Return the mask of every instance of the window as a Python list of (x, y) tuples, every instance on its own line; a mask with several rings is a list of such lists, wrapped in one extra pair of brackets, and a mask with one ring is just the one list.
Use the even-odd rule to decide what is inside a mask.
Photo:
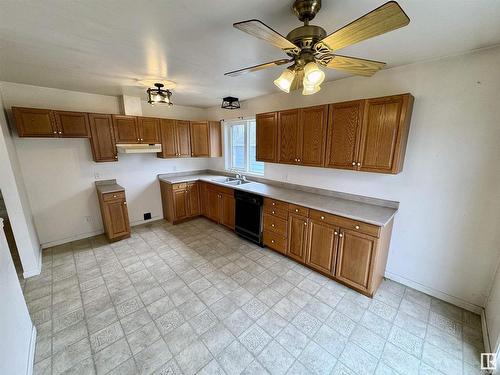
[(227, 121), (225, 128), (225, 135), (228, 140), (226, 147), (226, 169), (259, 174), (264, 175), (264, 163), (256, 160), (256, 124), (255, 119), (248, 119), (246, 120)]

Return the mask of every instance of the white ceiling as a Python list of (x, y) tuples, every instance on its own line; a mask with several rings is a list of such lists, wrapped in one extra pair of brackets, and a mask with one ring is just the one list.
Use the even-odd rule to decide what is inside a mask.
[[(279, 91), (271, 82), (284, 68), (277, 67), (239, 77), (224, 77), (225, 72), (284, 57), (280, 50), (233, 28), (232, 22), (255, 18), (259, 19), (285, 35), (300, 24), (291, 10), (292, 0), (146, 0), (71, 0), (17, 1), (0, 0), (0, 80), (94, 93), (113, 95), (127, 94), (145, 96), (140, 80), (164, 78), (176, 82), (173, 99), (177, 104), (205, 107), (219, 104), (222, 97), (227, 95), (238, 96), (241, 100)], [(384, 61), (391, 67), (463, 52), (500, 43), (500, 0), (399, 0), (400, 4), (412, 21), (406, 27), (341, 50), (343, 54)], [(322, 9), (312, 23), (320, 25), (329, 33), (382, 4), (385, 0), (323, 0)], [(339, 79), (346, 75), (329, 70), (327, 80)]]

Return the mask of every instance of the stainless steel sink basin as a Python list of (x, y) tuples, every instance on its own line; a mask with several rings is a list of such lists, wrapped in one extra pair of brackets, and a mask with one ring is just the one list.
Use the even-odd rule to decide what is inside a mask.
[(221, 183), (234, 186), (239, 185), (245, 184), (251, 182), (249, 181), (243, 180), (231, 177), (226, 177), (222, 178), (218, 178), (212, 179), (212, 181)]

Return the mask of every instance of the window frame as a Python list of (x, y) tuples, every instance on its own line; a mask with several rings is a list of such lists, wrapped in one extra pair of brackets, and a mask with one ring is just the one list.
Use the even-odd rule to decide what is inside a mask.
[[(226, 140), (227, 140), (225, 149), (226, 153), (225, 162), (225, 170), (230, 172), (232, 171), (251, 175), (260, 176), (260, 177), (264, 176), (264, 169), (262, 173), (250, 171), (250, 150), (249, 127), (250, 123), (256, 121), (255, 117), (249, 117), (247, 118), (241, 118), (233, 120), (224, 121), (224, 135)], [(233, 145), (232, 128), (239, 125), (244, 125), (244, 147), (245, 151), (244, 154), (244, 168), (235, 167), (233, 164)], [(262, 167), (265, 167), (264, 162)]]

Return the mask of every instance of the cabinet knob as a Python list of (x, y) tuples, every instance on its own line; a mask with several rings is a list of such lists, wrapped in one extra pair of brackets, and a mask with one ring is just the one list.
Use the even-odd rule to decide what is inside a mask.
[(140, 138), (137, 138), (137, 141), (140, 141)]
[(126, 201), (122, 204), (127, 205), (127, 202)]
[(270, 240), (272, 241), (270, 242), (274, 244), (275, 242), (275, 240)]
[(118, 155), (115, 155), (114, 158), (117, 159), (118, 159)]
[(275, 214), (275, 211), (273, 209), (272, 214)]
[(299, 162), (302, 160), (299, 158), (296, 160)]
[(298, 161), (296, 157), (294, 160), (296, 163)]
[(336, 231), (334, 231), (334, 235), (337, 236), (338, 234), (338, 232)]
[(271, 225), (274, 229), (275, 225), (275, 224), (271, 224)]
[(295, 212), (299, 212), (299, 209), (295, 209)]
[(62, 131), (59, 131), (58, 134), (62, 134)]
[(307, 226), (307, 222), (304, 222), (304, 226)]
[(57, 131), (52, 132), (55, 134), (57, 134)]
[(321, 220), (324, 220), (326, 218), (323, 216), (321, 216)]
[(358, 167), (362, 165), (361, 164), (359, 161), (357, 164)]
[(360, 229), (360, 227), (361, 226), (357, 225), (356, 224), (355, 229)]
[(355, 160), (354, 162), (353, 160), (352, 165), (355, 166), (356, 164)]
[(341, 237), (342, 239), (343, 235), (342, 232), (341, 234), (340, 232), (339, 237)]
[(113, 194), (113, 198), (116, 198), (118, 196), (114, 195)]
[(272, 204), (274, 207), (276, 203), (274, 202), (272, 202)]

